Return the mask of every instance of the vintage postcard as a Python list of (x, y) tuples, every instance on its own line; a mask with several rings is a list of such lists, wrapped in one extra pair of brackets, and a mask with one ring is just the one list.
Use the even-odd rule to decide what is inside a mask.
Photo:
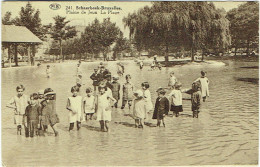
[(259, 154), (259, 32), (259, 1), (253, 1), (142, 1), (23, 1), (2, 1), (1, 6), (1, 67), (1, 118), (2, 166), (159, 166), (248, 165), (257, 166)]

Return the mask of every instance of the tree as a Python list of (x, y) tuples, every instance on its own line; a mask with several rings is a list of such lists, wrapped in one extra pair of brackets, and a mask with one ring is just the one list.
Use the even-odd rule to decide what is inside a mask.
[(232, 10), (227, 13), (227, 18), (229, 19), (230, 23), (230, 28), (232, 39), (232, 46), (235, 47), (235, 55), (238, 48), (242, 48), (246, 47), (247, 49), (247, 55), (249, 55), (249, 52), (250, 46), (255, 47), (258, 51), (259, 25), (259, 3), (257, 2), (246, 2), (246, 3), (239, 6), (239, 7)]
[(11, 12), (6, 12), (3, 18), (2, 19), (2, 24), (5, 25), (10, 25), (14, 24), (13, 20), (11, 18), (11, 14), (12, 16)]
[(107, 58), (107, 54), (110, 50), (110, 46), (117, 40), (120, 33), (120, 31), (119, 27), (116, 26), (116, 23), (111, 23), (109, 18), (105, 19), (104, 19), (102, 23), (99, 22), (99, 20), (95, 19), (93, 23), (89, 24), (86, 28), (84, 33), (82, 35), (82, 44), (84, 45), (85, 51), (93, 55), (97, 55), (101, 53), (103, 53), (104, 59), (105, 61)]
[[(136, 43), (140, 50), (143, 49), (148, 50), (152, 48), (159, 50), (163, 47), (165, 51), (165, 61), (168, 62), (168, 54), (170, 50), (181, 50), (183, 49), (191, 51), (192, 60), (194, 60), (194, 52), (199, 49), (205, 49), (213, 47), (212, 43), (218, 43), (224, 50), (230, 42), (229, 33), (227, 26), (228, 25), (228, 21), (223, 14), (219, 14), (213, 3), (203, 2), (153, 2), (153, 7), (145, 7), (123, 19), (124, 25), (130, 28), (130, 36)], [(207, 40), (213, 35), (220, 35), (221, 37), (217, 39), (211, 39), (213, 40), (210, 44)]]
[(117, 53), (124, 52), (124, 51), (129, 53), (130, 51), (131, 53), (131, 46), (130, 41), (123, 37), (123, 33), (121, 31), (118, 38), (118, 40), (117, 38), (114, 48), (113, 46), (114, 56), (113, 58), (115, 61)]
[(62, 41), (69, 39), (70, 39), (76, 36), (77, 32), (75, 28), (75, 26), (71, 26), (67, 25), (70, 21), (65, 21), (66, 17), (62, 17), (58, 15), (58, 16), (53, 17), (53, 18), (55, 22), (54, 26), (50, 25), (51, 31), (50, 29), (51, 38), (58, 41), (59, 42), (60, 50), (60, 58), (61, 56), (64, 62), (64, 56), (62, 54)]

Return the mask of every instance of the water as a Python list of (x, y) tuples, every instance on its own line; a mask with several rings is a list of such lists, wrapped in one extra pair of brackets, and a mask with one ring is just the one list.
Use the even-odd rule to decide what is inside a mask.
[[(150, 71), (146, 65), (142, 72), (132, 60), (124, 62), (126, 73), (132, 74), (132, 81), (138, 89), (143, 81), (149, 81), (154, 104), (156, 97), (156, 89), (160, 86), (167, 86), (170, 71), (174, 70), (177, 78), (183, 83), (183, 88), (190, 88), (193, 80), (200, 76), (200, 70), (206, 70), (210, 83), (210, 96), (207, 102), (203, 104), (199, 119), (193, 119), (190, 107), (190, 101), (183, 101), (184, 112), (178, 118), (172, 117), (166, 117), (166, 128), (155, 128), (156, 120), (149, 119), (149, 125), (144, 130), (134, 128), (134, 120), (128, 116), (124, 116), (128, 111), (119, 110), (112, 112), (111, 133), (100, 132), (99, 123), (94, 120), (84, 124), (80, 131), (68, 132), (68, 114), (66, 108), (66, 100), (70, 93), (70, 89), (75, 83), (76, 63), (68, 63), (51, 65), (53, 76), (47, 80), (45, 76), (45, 66), (29, 68), (6, 69), (2, 70), (2, 158), (5, 165), (9, 166), (26, 165), (38, 165), (45, 166), (56, 165), (60, 166), (93, 165), (205, 165), (258, 164), (258, 96), (258, 83), (240, 81), (246, 78), (258, 78), (258, 69), (252, 68), (239, 68), (258, 66), (258, 62), (237, 62), (233, 61), (217, 62), (212, 62), (208, 65), (194, 64), (164, 68), (160, 71)], [(30, 94), (44, 88), (51, 87), (57, 92), (57, 111), (61, 122), (57, 126), (60, 133), (60, 137), (54, 137), (53, 133), (46, 137), (27, 138), (16, 135), (16, 128), (13, 124), (13, 112), (4, 106), (11, 97), (16, 94), (15, 88), (18, 84), (22, 84), (26, 87), (25, 94)], [(92, 83), (89, 77), (97, 63), (82, 63), (84, 89)], [(115, 75), (116, 69), (115, 62), (110, 62), (106, 65)], [(123, 84), (124, 78), (120, 78), (119, 82)]]

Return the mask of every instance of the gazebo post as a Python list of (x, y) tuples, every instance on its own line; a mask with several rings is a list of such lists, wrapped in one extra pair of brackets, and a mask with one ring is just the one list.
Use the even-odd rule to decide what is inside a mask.
[(17, 43), (14, 44), (15, 49), (15, 53), (14, 57), (15, 61), (15, 66), (18, 66), (18, 56), (17, 47)]
[(35, 43), (33, 43), (32, 46), (32, 66), (34, 66), (35, 62)]
[(8, 44), (8, 57), (9, 67), (11, 67), (11, 59), (10, 48), (10, 44)]
[(30, 43), (28, 43), (28, 47), (27, 51), (28, 55), (28, 65), (31, 66), (31, 56), (30, 47)]

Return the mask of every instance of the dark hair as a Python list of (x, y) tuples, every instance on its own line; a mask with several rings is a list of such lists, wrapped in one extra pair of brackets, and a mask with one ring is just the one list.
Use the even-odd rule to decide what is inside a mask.
[(198, 82), (194, 82), (192, 85), (192, 89), (195, 91), (197, 91), (201, 88), (201, 84), (198, 80)]
[(16, 91), (18, 91), (18, 89), (23, 89), (24, 92), (25, 88), (22, 84), (20, 85), (19, 85), (16, 87)]
[(143, 82), (141, 85), (141, 86), (146, 88), (147, 89), (150, 87), (148, 82)]
[(107, 87), (105, 86), (99, 86), (98, 89), (99, 92), (102, 88), (106, 89), (104, 90), (107, 91)]
[(44, 91), (44, 94), (51, 92), (52, 92), (54, 91), (50, 88), (46, 88)]
[(201, 75), (204, 76), (205, 76), (206, 72), (205, 71), (201, 71)]
[(30, 99), (37, 100), (39, 98), (37, 93), (34, 93), (30, 95)]
[(129, 74), (127, 74), (125, 78), (128, 79), (128, 78), (131, 79), (131, 75)]
[(87, 88), (86, 89), (86, 93), (91, 93), (92, 91), (93, 90), (89, 87)]
[(73, 86), (71, 89), (71, 93), (76, 92), (74, 91), (79, 92), (79, 87), (77, 86)]

